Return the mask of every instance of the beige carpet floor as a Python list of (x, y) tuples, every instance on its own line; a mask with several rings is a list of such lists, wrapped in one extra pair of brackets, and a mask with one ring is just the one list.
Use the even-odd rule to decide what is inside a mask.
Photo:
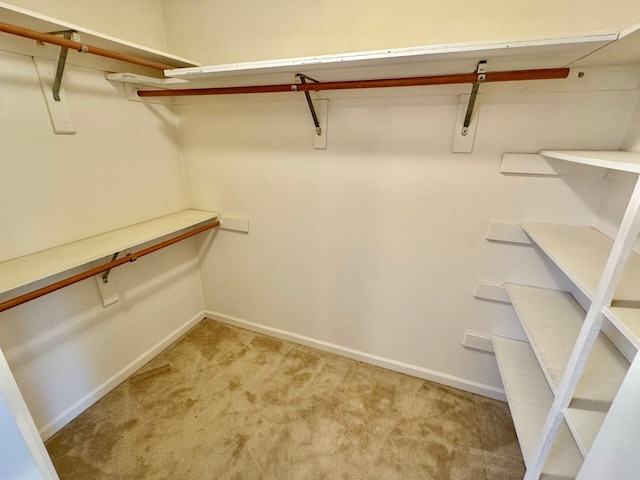
[(59, 432), (46, 445), (62, 480), (128, 480), (149, 479), (196, 480), (223, 479), (246, 480), (384, 479), (457, 480), (522, 479), (524, 467), (507, 404), (503, 403), (208, 320), (203, 320), (190, 332)]

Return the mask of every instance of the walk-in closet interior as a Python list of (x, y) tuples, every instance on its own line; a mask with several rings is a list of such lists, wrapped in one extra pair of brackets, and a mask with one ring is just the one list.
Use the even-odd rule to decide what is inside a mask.
[[(206, 0), (14, 0), (0, 4), (0, 479), (262, 478), (597, 479), (639, 479), (640, 406), (640, 246), (640, 2), (630, 0), (553, 2), (406, 0), (402, 2)], [(227, 405), (209, 425), (203, 408), (219, 408), (218, 399)], [(153, 438), (162, 428), (172, 432), (174, 445)], [(208, 442), (228, 449), (228, 457), (211, 453)], [(143, 413), (170, 423), (151, 428)], [(88, 456), (107, 451), (111, 464)]]

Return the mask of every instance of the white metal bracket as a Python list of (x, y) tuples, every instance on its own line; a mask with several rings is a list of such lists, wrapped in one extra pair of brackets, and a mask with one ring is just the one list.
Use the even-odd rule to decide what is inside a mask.
[(126, 72), (124, 73), (106, 73), (105, 78), (110, 81), (123, 83), (126, 98), (131, 101), (159, 104), (169, 104), (173, 103), (171, 98), (155, 97), (150, 97), (142, 98), (138, 96), (139, 87), (142, 86), (154, 88), (170, 89), (174, 86), (180, 86), (189, 82), (188, 80), (173, 78), (157, 78), (139, 74)]

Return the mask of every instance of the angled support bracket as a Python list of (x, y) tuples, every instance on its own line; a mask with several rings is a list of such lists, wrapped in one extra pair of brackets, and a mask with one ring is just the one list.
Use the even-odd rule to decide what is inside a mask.
[[(108, 283), (108, 278), (111, 271), (111, 268), (107, 270), (102, 274), (102, 281), (104, 284)], [(116, 260), (119, 254), (119, 252), (115, 252), (117, 253), (114, 253), (111, 259), (110, 263)]]
[[(322, 134), (322, 129), (311, 98), (309, 91), (304, 91), (306, 99), (313, 121), (315, 128), (316, 135), (321, 136)], [(301, 83), (305, 84), (307, 80), (317, 83), (319, 81), (303, 74), (299, 73), (294, 76), (299, 79)]]
[[(64, 70), (66, 63), (68, 51), (68, 47), (61, 47), (61, 49), (52, 90), (53, 97), (56, 102), (60, 102), (60, 92)], [(51, 35), (62, 34), (66, 40), (70, 40), (72, 39), (77, 42), (80, 42), (80, 37), (78, 33), (72, 30), (66, 30), (64, 31), (50, 32)]]
[(466, 136), (469, 131), (469, 127), (471, 123), (474, 108), (480, 84), (486, 80), (486, 66), (487, 62), (483, 60), (478, 63), (476, 71), (477, 74), (476, 81), (473, 85), (468, 104), (466, 113), (461, 132), (461, 135)]

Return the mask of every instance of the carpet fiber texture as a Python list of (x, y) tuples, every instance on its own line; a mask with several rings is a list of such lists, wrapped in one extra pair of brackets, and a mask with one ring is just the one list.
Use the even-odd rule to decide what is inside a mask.
[(200, 480), (269, 480), (362, 479), (459, 480), (522, 479), (524, 467), (507, 404), (205, 319), (192, 330), (50, 439), (46, 445), (62, 480), (134, 480), (143, 479)]

